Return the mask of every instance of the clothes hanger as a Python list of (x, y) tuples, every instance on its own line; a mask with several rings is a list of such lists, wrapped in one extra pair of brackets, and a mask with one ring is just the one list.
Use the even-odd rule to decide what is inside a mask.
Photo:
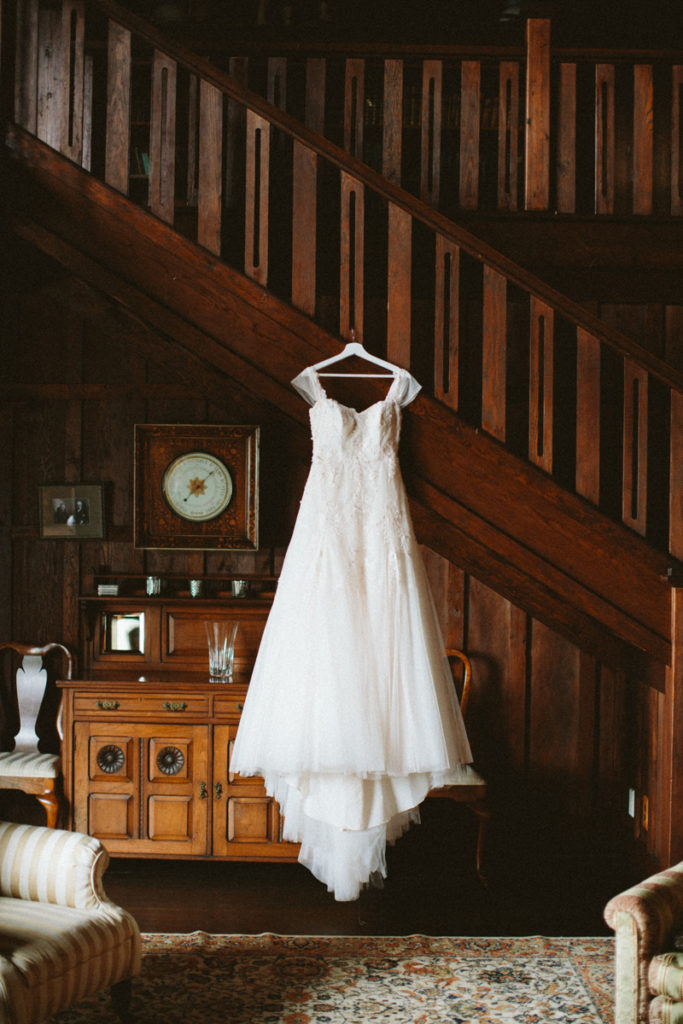
[[(327, 377), (372, 378), (394, 378), (400, 370), (398, 366), (370, 353), (363, 345), (355, 340), (355, 331), (351, 330), (351, 339), (340, 352), (311, 366), (310, 369), (315, 370), (319, 376)], [(318, 373), (323, 368), (332, 365), (351, 356), (356, 356), (391, 372), (385, 373), (337, 372)]]

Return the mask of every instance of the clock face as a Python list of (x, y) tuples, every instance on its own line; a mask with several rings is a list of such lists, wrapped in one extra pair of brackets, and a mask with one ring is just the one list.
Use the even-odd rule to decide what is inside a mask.
[(195, 451), (180, 455), (170, 463), (165, 471), (162, 482), (163, 494), (170, 508), (178, 515), (184, 519), (196, 522), (201, 522), (213, 519), (222, 513), (230, 503), (233, 493), (233, 482), (230, 472), (221, 460), (207, 452)]

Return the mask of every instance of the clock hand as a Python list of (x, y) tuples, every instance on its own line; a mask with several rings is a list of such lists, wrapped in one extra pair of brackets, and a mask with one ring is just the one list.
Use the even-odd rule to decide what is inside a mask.
[(202, 480), (196, 478), (189, 483), (190, 490), (188, 495), (183, 498), (184, 502), (188, 500), (190, 496), (195, 496), (200, 493), (203, 493), (203, 485), (209, 477), (215, 473), (215, 469), (212, 469), (205, 478), (201, 479)]

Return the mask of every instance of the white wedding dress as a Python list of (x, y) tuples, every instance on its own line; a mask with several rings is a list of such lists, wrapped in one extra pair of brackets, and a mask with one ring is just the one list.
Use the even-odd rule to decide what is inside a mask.
[(341, 900), (354, 900), (373, 875), (386, 876), (385, 847), (419, 819), (418, 806), (432, 787), (472, 780), (471, 755), (419, 547), (415, 538), (397, 456), (402, 409), (421, 387), (407, 371), (398, 371), (385, 399), (359, 412), (327, 397), (314, 368), (307, 368), (292, 383), (310, 403), (314, 458), (252, 675), (231, 760), (231, 772), (263, 776), (267, 792), (279, 802), (284, 818), (284, 838), (302, 843), (299, 860)]

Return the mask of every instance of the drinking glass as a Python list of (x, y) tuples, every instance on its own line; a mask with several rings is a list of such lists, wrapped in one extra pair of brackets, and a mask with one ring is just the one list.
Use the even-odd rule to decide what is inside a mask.
[(234, 652), (235, 639), (238, 631), (239, 622), (235, 621), (221, 620), (223, 621), (206, 621), (205, 626), (208, 644), (210, 682), (215, 683), (227, 683), (232, 682), (233, 674)]

